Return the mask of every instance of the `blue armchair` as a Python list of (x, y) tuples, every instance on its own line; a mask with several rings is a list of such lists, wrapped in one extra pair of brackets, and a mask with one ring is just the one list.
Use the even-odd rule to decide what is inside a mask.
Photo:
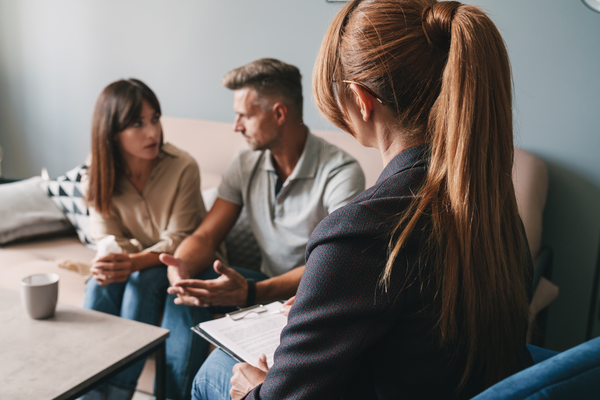
[(535, 400), (539, 399), (564, 400), (576, 399), (581, 400), (592, 399), (596, 400), (600, 399), (600, 337), (598, 337), (561, 353), (554, 355), (551, 351), (530, 346), (530, 351), (536, 363), (535, 365), (505, 379), (476, 396), (471, 400)]

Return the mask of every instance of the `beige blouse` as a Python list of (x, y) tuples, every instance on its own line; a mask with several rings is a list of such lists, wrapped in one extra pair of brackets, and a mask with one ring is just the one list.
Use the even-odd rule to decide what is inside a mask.
[[(158, 163), (154, 168), (141, 194), (126, 177), (122, 176), (117, 183), (115, 193), (111, 200), (110, 215), (106, 218), (90, 207), (90, 221), (92, 237), (96, 242), (109, 235), (114, 235), (117, 242), (126, 253), (134, 253), (147, 250), (152, 252), (173, 254), (180, 242), (196, 229), (207, 213), (200, 191), (200, 176), (198, 164), (189, 154), (166, 142), (162, 147), (158, 157)], [(86, 178), (83, 186), (88, 187)]]

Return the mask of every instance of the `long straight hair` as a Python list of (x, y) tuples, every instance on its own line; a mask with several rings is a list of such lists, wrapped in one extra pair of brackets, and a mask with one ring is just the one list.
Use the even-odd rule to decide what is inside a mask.
[[(120, 176), (124, 173), (122, 156), (115, 140), (116, 135), (127, 128), (141, 116), (143, 101), (147, 101), (157, 114), (161, 114), (160, 104), (155, 94), (149, 87), (139, 80), (135, 79), (128, 79), (114, 82), (107, 86), (100, 95), (95, 106), (92, 123), (92, 159), (89, 171), (89, 184), (86, 199), (89, 205), (102, 215), (108, 215), (113, 194), (116, 190), (116, 184)], [(163, 136), (161, 131), (160, 147), (163, 142)]]
[(458, 389), (464, 385), (475, 368), (483, 372), (487, 387), (517, 371), (522, 363), (517, 349), (523, 345), (528, 318), (528, 299), (526, 285), (528, 254), (518, 211), (511, 174), (513, 158), (512, 105), (512, 81), (507, 51), (500, 34), (489, 18), (478, 8), (453, 1), (439, 2), (432, 0), (354, 0), (347, 4), (335, 17), (323, 42), (313, 76), (313, 88), (317, 106), (326, 117), (341, 129), (354, 134), (347, 111), (347, 102), (352, 94), (342, 80), (359, 81), (386, 101), (388, 110), (396, 116), (395, 128), (407, 142), (428, 142), (430, 150), (427, 177), (408, 210), (400, 215), (390, 240), (388, 260), (380, 280), (380, 288), (387, 290), (395, 261), (421, 218), (430, 218), (431, 235), (424, 245), (422, 255), (435, 254), (432, 301), (440, 344), (449, 351), (456, 347), (465, 352), (466, 366)]

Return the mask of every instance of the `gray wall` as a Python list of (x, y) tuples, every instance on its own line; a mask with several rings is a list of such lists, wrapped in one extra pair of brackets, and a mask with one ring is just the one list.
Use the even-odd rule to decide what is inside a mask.
[(600, 14), (592, 12), (578, 0), (509, 0), (486, 0), (477, 2), (488, 10), (504, 36), (511, 56), (515, 86), (516, 143), (542, 157), (549, 167), (550, 185), (545, 213), (543, 242), (554, 249), (553, 281), (560, 285), (560, 298), (550, 306), (547, 345), (560, 351), (584, 341), (592, 286), (592, 281), (600, 235), (600, 122), (599, 118), (600, 102)]
[[(3, 172), (6, 177), (26, 177), (36, 174), (45, 165), (53, 178), (81, 162), (89, 150), (89, 124), (95, 99), (106, 84), (118, 78), (137, 77), (148, 83), (158, 95), (165, 115), (226, 121), (232, 121), (231, 94), (220, 86), (220, 77), (228, 70), (260, 57), (276, 57), (299, 66), (304, 74), (307, 122), (312, 128), (327, 129), (332, 128), (316, 111), (310, 93), (311, 70), (322, 38), (332, 17), (341, 6), (320, 0), (180, 0), (176, 1), (104, 0), (0, 0), (0, 143), (5, 149)], [(555, 253), (554, 281), (561, 286), (561, 297), (550, 309), (548, 346), (559, 349), (570, 347), (584, 340), (593, 271), (600, 232), (600, 163), (596, 154), (600, 147), (599, 123), (600, 97), (600, 15), (589, 10), (578, 0), (480, 0), (468, 2), (485, 7), (499, 27), (508, 45), (514, 69), (517, 144), (541, 156), (548, 164), (550, 171), (550, 189), (545, 218), (544, 243), (553, 246)]]

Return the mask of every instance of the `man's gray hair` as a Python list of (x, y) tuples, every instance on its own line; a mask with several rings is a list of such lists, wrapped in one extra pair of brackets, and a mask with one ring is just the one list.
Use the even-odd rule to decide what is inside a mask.
[(260, 102), (263, 109), (270, 107), (272, 101), (267, 105), (261, 100), (277, 100), (281, 101), (295, 114), (302, 119), (303, 105), (303, 100), (301, 78), (300, 70), (294, 66), (275, 59), (267, 58), (263, 58), (232, 70), (225, 74), (222, 79), (222, 84), (226, 87), (232, 90), (236, 90), (249, 87), (256, 91)]

